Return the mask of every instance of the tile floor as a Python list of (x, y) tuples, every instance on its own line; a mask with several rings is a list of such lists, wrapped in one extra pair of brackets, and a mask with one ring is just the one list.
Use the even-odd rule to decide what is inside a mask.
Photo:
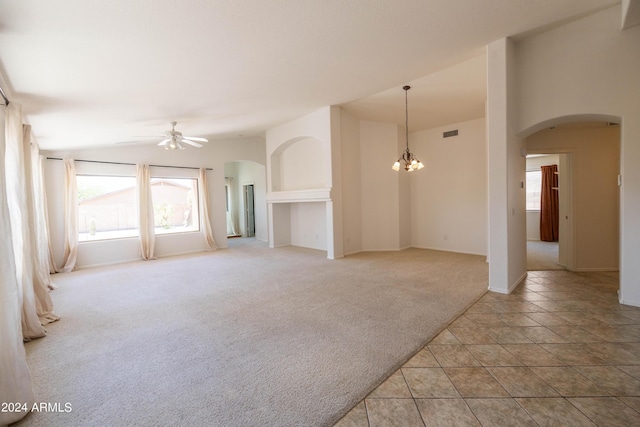
[(535, 426), (540, 425), (583, 426), (640, 426), (640, 308), (620, 305), (617, 297), (618, 273), (575, 273), (557, 270), (529, 272), (527, 279), (510, 295), (487, 293), (404, 365), (349, 412), (336, 426)]

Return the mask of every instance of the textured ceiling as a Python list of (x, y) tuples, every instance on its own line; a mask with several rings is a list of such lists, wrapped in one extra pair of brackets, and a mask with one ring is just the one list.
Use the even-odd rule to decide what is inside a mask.
[(80, 0), (0, 0), (0, 82), (12, 101), (19, 103), (42, 149), (58, 149), (132, 141), (136, 135), (154, 135), (168, 128), (173, 119), (184, 134), (215, 139), (263, 134), (267, 129), (327, 105), (341, 105), (360, 118), (404, 123), (404, 83), (414, 86), (409, 93), (411, 131), (483, 116), (485, 84), (484, 46), (497, 39), (529, 32), (619, 3), (615, 0), (273, 0), (136, 0), (113, 0), (106, 2)]

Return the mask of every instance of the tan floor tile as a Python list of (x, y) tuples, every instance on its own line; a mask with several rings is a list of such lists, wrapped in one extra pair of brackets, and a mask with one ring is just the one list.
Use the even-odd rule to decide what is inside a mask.
[(607, 311), (605, 312), (593, 312), (592, 316), (603, 323), (613, 325), (621, 325), (634, 324), (638, 321), (623, 314), (625, 312), (615, 312)]
[(536, 301), (535, 304), (547, 311), (554, 312), (584, 311), (588, 311), (596, 307), (588, 301)]
[(527, 326), (539, 326), (541, 325), (525, 315), (521, 313), (502, 313), (497, 316), (509, 326), (513, 327), (516, 326), (522, 327)]
[(563, 396), (570, 396), (574, 397), (581, 396), (610, 396), (607, 390), (588, 379), (570, 367), (530, 367), (532, 371)]
[(619, 401), (620, 400), (636, 411), (640, 412), (640, 397), (618, 397)]
[(525, 300), (526, 301), (535, 303), (537, 301), (549, 301), (549, 299), (540, 294), (536, 292), (524, 292), (519, 295), (521, 299)]
[(640, 396), (640, 381), (636, 379), (614, 366), (576, 366), (575, 369), (580, 373), (592, 381), (598, 384), (606, 389), (615, 396)]
[(480, 364), (466, 348), (462, 345), (430, 345), (427, 346), (438, 362), (440, 366), (447, 367), (467, 367), (480, 366)]
[(470, 313), (468, 314), (464, 314), (462, 317), (472, 322), (474, 326), (471, 327), (486, 326), (507, 326), (495, 313)]
[(587, 350), (604, 360), (607, 364), (614, 365), (640, 365), (640, 356), (637, 355), (627, 350), (624, 344), (618, 343), (588, 343), (583, 345)]
[(569, 401), (598, 425), (607, 426), (613, 426), (628, 427), (640, 424), (640, 413), (631, 408), (616, 398), (612, 397), (608, 397), (591, 398), (585, 397), (583, 398), (570, 398)]
[(546, 327), (542, 326), (536, 327), (523, 327), (518, 329), (519, 332), (530, 340), (535, 343), (568, 343), (569, 341), (557, 334), (552, 331)]
[(485, 303), (483, 306), (486, 312), (496, 313), (514, 313), (531, 312), (535, 312), (544, 311), (541, 308), (529, 302), (523, 301), (497, 301), (490, 303)]
[(589, 312), (555, 312), (554, 315), (566, 320), (569, 325), (599, 325), (603, 323), (601, 322), (590, 315)]
[(588, 329), (590, 332), (608, 342), (640, 342), (640, 331), (633, 326), (623, 325), (611, 325), (609, 326), (593, 326)]
[(578, 292), (564, 291), (544, 291), (539, 293), (544, 296), (551, 300), (579, 300), (583, 299), (582, 294)]
[(624, 315), (633, 319), (638, 323), (640, 323), (640, 311), (637, 307), (633, 307), (633, 310), (625, 310)]
[(402, 371), (409, 387), (414, 398), (436, 398), (461, 397), (442, 368), (403, 368)]
[(450, 329), (451, 327), (462, 328), (478, 328), (482, 326), (478, 325), (467, 318), (463, 315), (461, 315), (454, 321), (450, 324), (449, 325)]
[(478, 328), (458, 328), (450, 327), (449, 330), (458, 340), (461, 344), (495, 344), (496, 342), (485, 330)]
[(551, 313), (526, 313), (525, 315), (538, 323), (543, 326), (552, 325), (564, 325), (569, 323), (566, 320)]
[(522, 366), (523, 363), (500, 345), (470, 345), (466, 347), (483, 366)]
[(549, 292), (553, 291), (553, 289), (544, 285), (533, 282), (529, 283), (525, 282), (525, 283), (524, 287), (529, 290), (535, 292)]
[(438, 344), (442, 345), (447, 344), (460, 344), (460, 343), (455, 337), (448, 329), (445, 329), (433, 339), (430, 343), (431, 344)]
[(469, 398), (509, 397), (509, 395), (499, 383), (489, 374), (485, 368), (445, 368), (444, 370), (462, 397)]
[(550, 325), (546, 327), (553, 332), (559, 335), (569, 342), (578, 343), (583, 343), (602, 342), (601, 338), (587, 331), (588, 327), (583, 328), (579, 326), (569, 325)]
[(540, 426), (595, 426), (595, 424), (567, 400), (562, 398), (517, 398), (516, 400), (534, 419)]
[(631, 352), (639, 356), (640, 356), (640, 342), (626, 342), (622, 344), (624, 345), (624, 347)]
[(557, 358), (537, 344), (506, 344), (502, 346), (521, 361), (527, 366), (561, 366), (565, 364)]
[(492, 303), (482, 302), (477, 302), (472, 306), (467, 309), (466, 313), (487, 313), (491, 312), (489, 308), (491, 307)]
[(465, 401), (483, 426), (503, 426), (507, 425), (518, 426), (539, 426), (527, 413), (524, 409), (522, 409), (514, 399), (469, 399)]
[(528, 367), (488, 367), (487, 369), (491, 374), (509, 393), (513, 397), (559, 397), (558, 393), (536, 375)]
[(361, 401), (337, 423), (336, 423), (334, 427), (369, 427), (369, 423), (365, 405), (363, 400)]
[(365, 403), (370, 427), (423, 427), (422, 419), (413, 399), (365, 399)]
[(627, 374), (638, 380), (640, 380), (640, 366), (636, 365), (634, 366), (617, 366), (617, 368), (621, 370)]
[(497, 343), (502, 344), (518, 344), (531, 343), (532, 341), (525, 336), (520, 332), (520, 328), (512, 327), (497, 327), (493, 326), (487, 328), (487, 332)]
[(453, 427), (480, 426), (480, 424), (463, 399), (417, 399), (416, 403), (426, 427)]
[(402, 366), (405, 367), (440, 367), (437, 361), (429, 349), (426, 346)]
[(399, 369), (387, 379), (367, 396), (369, 398), (411, 398), (412, 396), (403, 375)]
[(557, 358), (568, 365), (601, 365), (606, 364), (604, 360), (596, 356), (584, 348), (582, 344), (538, 344), (543, 348), (552, 354)]

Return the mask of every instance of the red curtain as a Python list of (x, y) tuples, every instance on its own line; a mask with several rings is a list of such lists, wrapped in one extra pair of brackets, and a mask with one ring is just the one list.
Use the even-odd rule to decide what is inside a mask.
[(540, 239), (543, 241), (558, 241), (559, 232), (559, 213), (558, 190), (558, 182), (557, 165), (541, 166), (542, 177), (541, 186), (541, 200), (540, 223)]

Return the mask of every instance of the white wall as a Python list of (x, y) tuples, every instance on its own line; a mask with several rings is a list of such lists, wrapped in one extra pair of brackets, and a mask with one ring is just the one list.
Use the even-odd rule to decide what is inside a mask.
[(400, 249), (400, 178), (399, 173), (390, 168), (398, 157), (404, 147), (404, 141), (400, 144), (398, 138), (398, 126), (394, 124), (368, 121), (360, 121), (359, 127), (361, 162), (360, 166), (362, 239), (362, 247), (364, 251), (394, 250)]
[[(224, 162), (239, 160), (248, 160), (265, 165), (265, 143), (263, 138), (246, 138), (221, 141), (212, 141), (200, 149), (189, 149), (182, 151), (169, 151), (160, 149), (154, 145), (127, 145), (83, 150), (43, 152), (46, 157), (67, 157), (79, 160), (90, 160), (107, 162), (144, 163), (155, 165), (180, 166), (197, 168), (204, 167), (214, 169), (207, 172), (209, 188), (211, 222), (214, 238), (219, 247), (223, 248), (227, 246), (226, 235), (226, 208), (224, 182)], [(63, 255), (64, 245), (64, 226), (62, 193), (64, 186), (64, 173), (63, 162), (56, 160), (46, 160), (45, 165), (45, 172), (51, 234), (51, 242), (56, 262), (60, 263)], [(83, 242), (78, 245), (78, 268), (83, 267), (121, 262), (140, 259), (138, 238), (93, 242)], [(202, 232), (174, 235), (156, 236), (156, 256), (161, 257), (170, 255), (205, 250)], [(76, 169), (85, 173), (121, 173), (123, 166), (95, 163), (76, 162)], [(170, 171), (177, 173), (194, 174), (198, 171), (186, 169), (162, 169), (165, 175)], [(129, 166), (134, 173), (135, 169)]]
[[(413, 237), (411, 245), (415, 247), (487, 255), (487, 195), (486, 132), (484, 119), (478, 119), (410, 134), (410, 146), (414, 152), (425, 164), (425, 168), (411, 176), (412, 230)], [(443, 139), (443, 132), (457, 128), (460, 135)]]
[(291, 245), (326, 251), (327, 249), (327, 227), (325, 226), (327, 213), (325, 203), (319, 203), (310, 202), (306, 203), (301, 203), (289, 204), (290, 210)]
[(314, 138), (301, 138), (289, 146), (280, 154), (279, 165), (279, 172), (280, 182), (278, 188), (283, 191), (296, 190), (300, 190), (330, 187), (329, 183), (328, 172), (326, 165), (329, 160), (326, 143)]
[(340, 108), (341, 120), (342, 143), (341, 147), (342, 155), (342, 165), (341, 170), (343, 181), (342, 191), (343, 204), (342, 214), (344, 243), (344, 254), (352, 254), (362, 251), (362, 206), (360, 146), (360, 127), (359, 120), (345, 110)]
[(528, 135), (549, 125), (559, 118), (568, 121), (575, 121), (577, 115), (581, 120), (592, 116), (603, 118), (607, 116), (621, 118), (621, 170), (622, 174), (620, 226), (620, 262), (621, 302), (640, 306), (640, 265), (637, 261), (640, 247), (640, 222), (637, 218), (640, 211), (640, 132), (640, 71), (640, 25), (621, 31), (621, 9), (619, 5), (601, 12), (527, 38), (518, 43), (518, 109), (517, 133)]

